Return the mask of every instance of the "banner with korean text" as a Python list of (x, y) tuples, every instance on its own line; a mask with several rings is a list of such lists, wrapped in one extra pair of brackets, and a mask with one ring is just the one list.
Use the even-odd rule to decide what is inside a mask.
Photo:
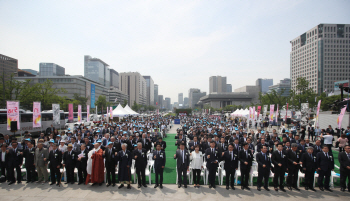
[(78, 105), (78, 121), (80, 124), (82, 120), (82, 116), (81, 105)]
[(87, 122), (91, 121), (90, 120), (90, 105), (87, 105)]
[(337, 120), (338, 128), (341, 129), (342, 120), (346, 111), (347, 106), (346, 106), (341, 109), (341, 113), (339, 115)]
[(270, 105), (270, 121), (273, 121), (274, 107), (274, 105)]
[(11, 130), (11, 121), (17, 121), (17, 130), (20, 130), (20, 125), (19, 108), (19, 102), (17, 101), (7, 101), (7, 130)]
[(113, 109), (114, 108), (110, 107), (110, 119), (113, 119)]
[(74, 121), (73, 110), (73, 104), (68, 104), (68, 111), (69, 109), (68, 117), (68, 122), (71, 123)]
[(319, 125), (319, 113), (321, 104), (321, 100), (319, 100), (317, 108), (316, 119), (316, 127), (315, 130)]
[(60, 125), (60, 105), (58, 104), (52, 104), (53, 118), (53, 124), (56, 125)]
[(42, 126), (41, 121), (41, 102), (33, 102), (33, 127), (40, 127)]

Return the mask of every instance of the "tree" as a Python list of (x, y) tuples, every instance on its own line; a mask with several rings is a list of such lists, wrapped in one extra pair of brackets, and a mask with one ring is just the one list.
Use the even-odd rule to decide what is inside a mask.
[(126, 100), (124, 100), (123, 105), (122, 103), (123, 109), (128, 103), (128, 101)]
[(132, 107), (132, 110), (136, 111), (140, 111), (139, 110), (142, 106), (136, 103), (136, 101), (134, 101), (134, 103)]
[(280, 110), (284, 104), (285, 105), (287, 103), (288, 97), (282, 96), (284, 94), (285, 90), (286, 89), (283, 89), (278, 92), (277, 91), (273, 89), (270, 93), (266, 93), (266, 94), (259, 93), (260, 106), (267, 105), (276, 105), (277, 108), (277, 104)]
[(43, 110), (48, 109), (52, 109), (52, 103), (55, 103), (57, 99), (57, 94), (62, 92), (66, 92), (66, 90), (61, 88), (62, 89), (54, 88), (52, 87), (53, 83), (51, 80), (47, 79), (46, 78), (45, 82), (36, 84), (37, 88), (36, 91), (36, 95), (37, 95), (39, 100), (41, 100), (41, 105)]
[(96, 102), (95, 100), (95, 104), (98, 108), (99, 109), (101, 110), (101, 113), (103, 113), (103, 108), (106, 108), (107, 107), (107, 103), (106, 96), (100, 95), (97, 100)]
[(314, 89), (309, 88), (309, 81), (307, 81), (304, 77), (300, 77), (296, 80), (297, 82), (296, 91), (292, 90), (290, 92), (290, 96), (288, 100), (289, 105), (296, 110), (300, 110), (301, 108), (301, 103), (309, 103), (309, 108), (313, 108), (317, 105), (316, 100), (317, 94), (312, 90)]
[(86, 104), (88, 100), (88, 98), (83, 97), (76, 93), (74, 95), (74, 99), (79, 103), (76, 105), (82, 105), (82, 108), (86, 108)]

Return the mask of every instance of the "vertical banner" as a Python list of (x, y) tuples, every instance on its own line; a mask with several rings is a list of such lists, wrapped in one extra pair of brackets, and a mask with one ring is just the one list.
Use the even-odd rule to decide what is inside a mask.
[(289, 103), (287, 103), (286, 110), (285, 121), (285, 123), (288, 117), (287, 115), (288, 109), (288, 107)]
[(20, 130), (20, 126), (19, 109), (19, 102), (17, 101), (7, 101), (7, 130), (11, 130), (11, 121), (17, 121), (17, 130)]
[(91, 103), (90, 101), (91, 104), (91, 108), (94, 108), (95, 106), (95, 84), (91, 84), (90, 99)]
[(107, 118), (109, 118), (108, 114), (109, 116), (109, 107), (107, 106), (106, 110), (106, 114)]
[(33, 128), (37, 127), (41, 127), (41, 102), (33, 102)]
[(273, 121), (274, 107), (274, 105), (270, 105), (270, 121)]
[(82, 116), (81, 105), (78, 105), (78, 123), (81, 123), (82, 119)]
[(267, 111), (268, 105), (264, 105), (263, 110), (263, 119), (266, 117), (267, 113)]
[(56, 125), (60, 125), (60, 105), (58, 104), (52, 104), (53, 118), (53, 124)]
[(74, 121), (73, 110), (73, 104), (68, 104), (68, 109), (69, 113), (68, 114), (68, 122), (72, 123)]
[(316, 127), (320, 126), (319, 125), (319, 113), (321, 104), (321, 100), (319, 100), (317, 108), (316, 119)]
[(255, 121), (256, 120), (255, 113), (255, 105), (253, 108), (253, 120)]
[(249, 107), (249, 120), (253, 119), (252, 118), (252, 109), (253, 108)]
[(157, 109), (157, 115), (159, 115), (159, 109)]
[(308, 119), (309, 115), (309, 103), (301, 103), (301, 126), (306, 126), (307, 124)]
[(276, 122), (276, 126), (278, 122), (279, 106), (277, 103), (277, 105), (276, 115), (275, 117), (276, 121), (275, 119)]
[(257, 111), (257, 117), (259, 120), (259, 116), (261, 111), (261, 106), (258, 106)]
[(344, 115), (346, 111), (347, 106), (346, 105), (341, 109), (341, 113), (339, 115), (337, 120), (338, 128), (341, 129), (342, 120)]
[(90, 105), (87, 105), (87, 122), (91, 121), (90, 120)]
[(111, 106), (109, 112), (110, 110), (110, 119), (113, 119), (113, 108)]

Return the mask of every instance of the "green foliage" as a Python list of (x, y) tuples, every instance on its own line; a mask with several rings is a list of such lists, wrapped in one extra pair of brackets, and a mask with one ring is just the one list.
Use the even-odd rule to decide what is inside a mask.
[(106, 96), (100, 95), (97, 100), (96, 102), (95, 100), (95, 104), (101, 112), (102, 114), (103, 112), (102, 108), (103, 109), (105, 109), (105, 111), (107, 107), (107, 103)]
[(120, 104), (124, 107), (123, 108), (128, 104), (128, 101), (126, 100), (124, 100), (123, 104)]

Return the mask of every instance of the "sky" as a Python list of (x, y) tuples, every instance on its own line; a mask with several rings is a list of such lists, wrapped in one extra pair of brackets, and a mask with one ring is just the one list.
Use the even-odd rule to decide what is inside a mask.
[(209, 76), (227, 76), (227, 83), (232, 85), (233, 90), (246, 85), (254, 85), (257, 78), (271, 78), (276, 85), (282, 79), (290, 77), (290, 41), (321, 23), (350, 24), (350, 1), (344, 0), (290, 0), (286, 1), (250, 0), (243, 1), (203, 0), (154, 0), (150, 1), (116, 0), (82, 0), (58, 1), (44, 0), (40, 1), (0, 0), (0, 54), (18, 59), (19, 68), (39, 70), (39, 62), (49, 62), (64, 66), (68, 75), (84, 75), (84, 54), (101, 59), (118, 72), (138, 72), (144, 75), (150, 75), (159, 87), (159, 94), (171, 98), (171, 102), (178, 102), (178, 93), (184, 93), (184, 97), (188, 97), (189, 88), (198, 88), (209, 93)]

